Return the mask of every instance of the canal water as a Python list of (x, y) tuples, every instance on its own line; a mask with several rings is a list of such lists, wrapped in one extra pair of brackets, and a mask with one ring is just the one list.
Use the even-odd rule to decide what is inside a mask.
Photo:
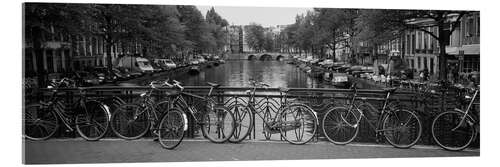
[[(174, 79), (183, 83), (181, 85), (190, 86), (206, 86), (208, 82), (214, 82), (224, 86), (235, 87), (251, 87), (248, 80), (254, 80), (258, 82), (263, 82), (270, 85), (273, 88), (281, 87), (294, 88), (334, 88), (334, 86), (324, 83), (320, 80), (310, 77), (303, 71), (293, 64), (289, 64), (283, 61), (271, 61), (249, 60), (229, 60), (224, 64), (201, 69), (200, 73), (192, 75), (187, 73), (175, 74), (172, 76), (166, 75), (168, 74), (152, 77), (146, 77), (139, 80), (130, 82), (133, 84), (144, 85), (150, 82), (150, 80), (157, 80)], [(261, 140), (265, 140), (263, 121), (262, 118), (255, 116), (255, 128), (252, 137), (254, 139)], [(274, 134), (270, 136), (270, 140), (280, 140), (280, 134)], [(260, 92), (260, 93), (269, 95), (274, 94), (280, 94), (277, 92)], [(195, 137), (197, 138), (201, 137), (201, 133), (194, 133)], [(274, 111), (270, 114), (273, 116), (278, 111)], [(224, 92), (230, 94), (239, 92)]]
[(175, 80), (181, 81), (183, 85), (198, 86), (205, 86), (207, 82), (213, 82), (218, 83), (224, 86), (239, 87), (243, 87), (250, 86), (248, 81), (252, 79), (258, 82), (263, 82), (268, 84), (272, 87), (304, 88), (317, 88), (332, 87), (334, 86), (323, 84), (318, 80), (310, 77), (304, 72), (294, 65), (281, 61), (238, 60), (230, 60), (223, 64), (209, 68), (204, 68), (199, 74), (191, 75), (187, 74), (174, 77)]

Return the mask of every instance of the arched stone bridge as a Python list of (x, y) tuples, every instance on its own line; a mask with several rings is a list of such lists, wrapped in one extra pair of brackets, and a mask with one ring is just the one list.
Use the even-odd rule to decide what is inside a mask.
[(244, 53), (232, 54), (228, 54), (228, 58), (227, 56), (226, 59), (231, 60), (263, 60), (267, 61), (282, 60), (292, 59), (293, 55), (288, 53), (270, 52), (265, 52), (263, 53)]

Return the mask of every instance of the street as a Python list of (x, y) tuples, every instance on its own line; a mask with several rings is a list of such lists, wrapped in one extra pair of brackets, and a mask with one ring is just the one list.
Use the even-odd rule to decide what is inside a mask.
[(479, 150), (468, 150), (457, 152), (450, 152), (434, 146), (423, 146), (417, 145), (410, 149), (398, 149), (388, 145), (383, 145), (359, 143), (355, 143), (344, 146), (335, 145), (331, 143), (322, 141), (318, 142), (312, 142), (305, 145), (293, 145), (280, 141), (249, 140), (239, 144), (233, 144), (229, 143), (221, 144), (215, 144), (203, 139), (186, 139), (179, 146), (173, 150), (169, 150), (161, 148), (160, 144), (150, 139), (142, 139), (133, 141), (129, 141), (118, 139), (106, 139), (96, 142), (90, 142), (79, 139), (53, 139), (45, 141), (34, 141), (24, 140), (24, 150), (25, 156), (23, 161), (27, 164), (49, 164), (90, 163), (115, 163), (138, 162), (178, 162), (201, 161), (227, 161), (250, 160), (287, 160), (310, 159), (375, 158), (418, 157), (445, 157), (468, 156), (480, 156)]

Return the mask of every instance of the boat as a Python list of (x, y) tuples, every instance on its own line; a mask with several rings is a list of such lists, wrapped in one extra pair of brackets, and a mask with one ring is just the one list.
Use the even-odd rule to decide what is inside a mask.
[(194, 75), (194, 74), (198, 74), (200, 71), (200, 67), (198, 65), (194, 65), (193, 67), (192, 65), (188, 71), (188, 73)]

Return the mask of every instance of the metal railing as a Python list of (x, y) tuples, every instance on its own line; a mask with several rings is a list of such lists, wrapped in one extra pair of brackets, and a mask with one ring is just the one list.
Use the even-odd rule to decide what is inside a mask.
[[(432, 120), (438, 113), (461, 107), (457, 103), (457, 93), (453, 91), (439, 91), (435, 93), (428, 93), (424, 94), (418, 93), (412, 91), (398, 90), (391, 96), (390, 101), (408, 109), (415, 111), (422, 120), (423, 132), (419, 144), (433, 144), (432, 136), (430, 132)], [(324, 114), (333, 107), (348, 104), (353, 94), (353, 90), (347, 89), (309, 88), (290, 88), (287, 94), (288, 101), (298, 101), (306, 104), (313, 108), (317, 114), (320, 126)], [(135, 102), (140, 99), (139, 94), (151, 88), (144, 86), (116, 87), (118, 86), (103, 86), (99, 87), (87, 87), (87, 97), (108, 97), (115, 96), (119, 97), (128, 103)], [(249, 96), (245, 91), (253, 89), (248, 87), (221, 87), (213, 91), (213, 96), (215, 96), (218, 103), (228, 106), (238, 103), (247, 104)], [(276, 113), (283, 101), (283, 93), (277, 88), (256, 88), (256, 109), (270, 109)], [(358, 98), (368, 101), (373, 104), (376, 108), (381, 109), (386, 93), (382, 90), (376, 90), (358, 89)], [(39, 89), (29, 94), (25, 94), (25, 105), (43, 100), (50, 95), (49, 89)], [(370, 128), (365, 122), (360, 125), (360, 133), (356, 139), (358, 142), (374, 142), (375, 138), (373, 132), (365, 129)], [(68, 104), (75, 100), (78, 95), (78, 89), (74, 88), (63, 88), (59, 89), (60, 95)], [(185, 86), (184, 91), (200, 95), (206, 95), (211, 87), (207, 86)], [(169, 98), (166, 94), (176, 90), (171, 88), (159, 88), (153, 92), (153, 96), (158, 102)], [(198, 101), (187, 98), (188, 102), (196, 107), (199, 111), (203, 111), (205, 105)], [(187, 137), (195, 137), (196, 135), (194, 124), (190, 124), (190, 129), (187, 133)], [(323, 131), (318, 129), (316, 139), (322, 140), (323, 135)], [(62, 132), (59, 136), (73, 137), (77, 135)], [(256, 138), (255, 127), (249, 139)], [(113, 136), (111, 132), (107, 136)], [(256, 127), (261, 125), (254, 124)]]

